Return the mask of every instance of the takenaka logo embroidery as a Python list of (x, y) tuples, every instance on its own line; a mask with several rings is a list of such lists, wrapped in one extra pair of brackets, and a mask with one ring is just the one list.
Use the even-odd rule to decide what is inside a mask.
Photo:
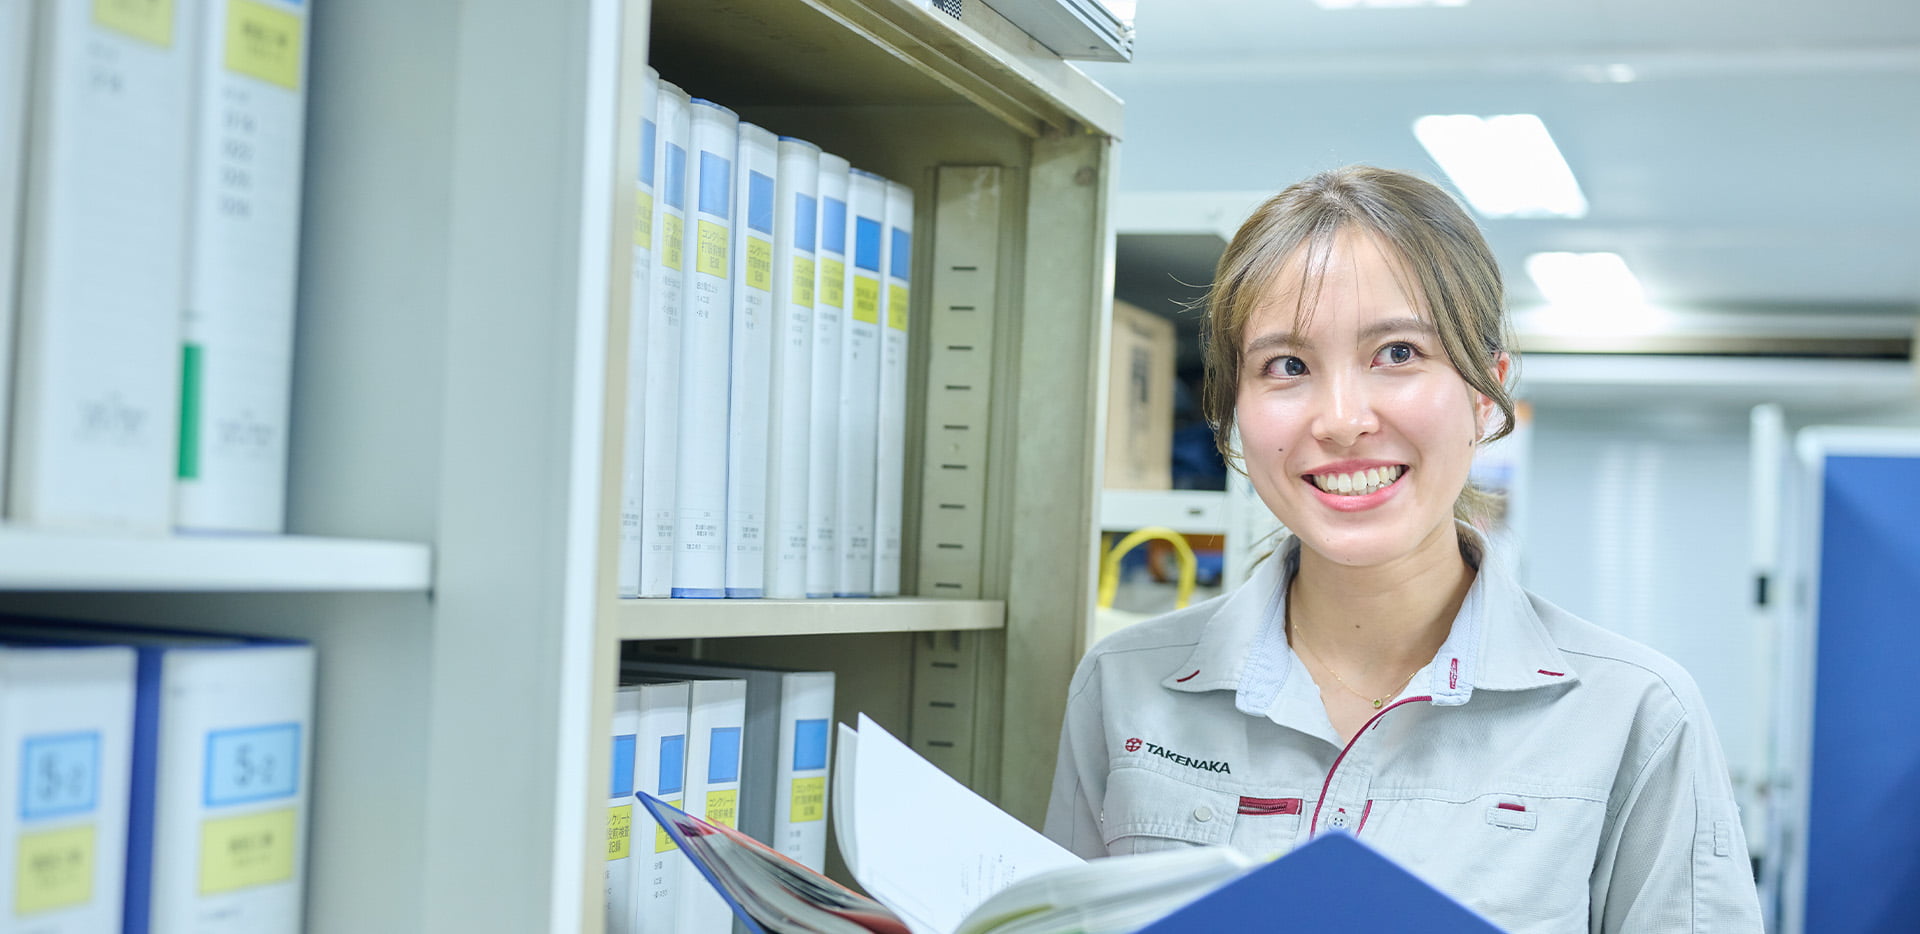
[(1139, 752), (1143, 746), (1148, 753), (1164, 758), (1176, 764), (1199, 770), (1223, 774), (1231, 774), (1230, 764), (1223, 760), (1209, 760), (1195, 759), (1150, 742), (1145, 742), (1136, 737), (1128, 739), (1124, 745), (1128, 752)]

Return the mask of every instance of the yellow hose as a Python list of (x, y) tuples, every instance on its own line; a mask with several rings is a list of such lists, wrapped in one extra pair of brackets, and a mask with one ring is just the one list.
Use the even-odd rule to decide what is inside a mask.
[(1102, 555), (1099, 582), (1098, 607), (1111, 609), (1118, 587), (1120, 562), (1127, 552), (1146, 541), (1158, 539), (1170, 542), (1176, 551), (1180, 567), (1177, 589), (1176, 608), (1185, 608), (1189, 603), (1195, 586), (1196, 572), (1196, 558), (1184, 535), (1165, 527), (1146, 527), (1130, 533)]

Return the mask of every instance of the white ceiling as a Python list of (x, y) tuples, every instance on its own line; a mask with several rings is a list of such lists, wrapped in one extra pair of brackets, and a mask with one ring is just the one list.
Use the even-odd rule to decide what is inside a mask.
[[(1444, 178), (1410, 132), (1414, 118), (1433, 113), (1536, 113), (1544, 120), (1581, 183), (1592, 207), (1583, 221), (1493, 220), (1482, 223), (1503, 264), (1514, 305), (1539, 301), (1521, 266), (1526, 253), (1549, 250), (1619, 251), (1639, 276), (1652, 303), (1674, 308), (1753, 312), (1902, 311), (1920, 308), (1920, 0), (1473, 0), (1462, 8), (1322, 11), (1309, 0), (1153, 0), (1139, 4), (1134, 62), (1080, 66), (1125, 100), (1127, 132), (1120, 151), (1115, 217), (1121, 234), (1230, 231), (1254, 200), (1318, 170), (1361, 161)], [(1159, 258), (1150, 237), (1121, 244), (1119, 279), (1206, 278), (1211, 269), (1195, 270), (1191, 241)]]

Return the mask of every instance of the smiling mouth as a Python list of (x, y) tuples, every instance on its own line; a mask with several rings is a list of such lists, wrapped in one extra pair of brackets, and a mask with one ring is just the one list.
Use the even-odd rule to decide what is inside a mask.
[(1363, 496), (1377, 492), (1395, 483), (1408, 469), (1406, 465), (1394, 465), (1388, 467), (1376, 468), (1348, 473), (1337, 473), (1306, 475), (1305, 479), (1321, 491), (1334, 495)]

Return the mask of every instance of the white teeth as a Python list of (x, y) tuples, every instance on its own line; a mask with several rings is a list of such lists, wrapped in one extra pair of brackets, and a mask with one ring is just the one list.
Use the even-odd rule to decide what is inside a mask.
[(1311, 475), (1311, 481), (1320, 489), (1326, 492), (1344, 495), (1367, 495), (1390, 485), (1406, 472), (1404, 466), (1397, 465), (1383, 468), (1372, 468), (1354, 473)]

